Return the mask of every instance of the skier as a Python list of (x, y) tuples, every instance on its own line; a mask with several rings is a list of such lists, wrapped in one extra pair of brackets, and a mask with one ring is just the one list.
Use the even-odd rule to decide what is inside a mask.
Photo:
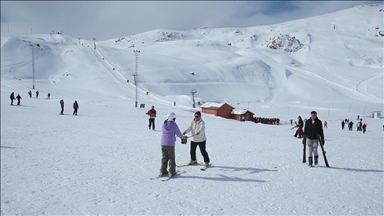
[(362, 120), (359, 120), (359, 121), (356, 126), (357, 126), (357, 131), (362, 131), (362, 127), (361, 129), (362, 125)]
[(60, 101), (61, 109), (61, 113), (59, 114), (64, 115), (63, 110), (64, 112), (64, 101), (62, 98)]
[(11, 104), (9, 105), (13, 105), (13, 100), (15, 100), (14, 92), (13, 91), (10, 95)]
[(353, 123), (354, 125), (353, 121), (349, 121), (348, 125), (349, 129), (349, 131), (352, 131), (353, 127)]
[(36, 98), (38, 98), (39, 92), (40, 91), (36, 91)]
[(154, 106), (152, 106), (150, 110), (148, 110), (146, 114), (149, 116), (149, 131), (151, 128), (152, 125), (152, 129), (155, 130), (155, 126), (156, 110), (155, 111)]
[(196, 155), (196, 149), (198, 145), (200, 150), (200, 151), (204, 159), (205, 167), (209, 166), (209, 162), (210, 162), (209, 156), (206, 150), (206, 142), (205, 127), (205, 123), (201, 118), (201, 113), (202, 112), (198, 111), (194, 113), (194, 118), (192, 121), (190, 125), (183, 133), (183, 135), (188, 134), (186, 133), (191, 132), (192, 136), (192, 139), (190, 149), (190, 153), (191, 159), (188, 165), (192, 165), (197, 164)]
[(74, 112), (73, 110), (73, 115), (77, 115), (77, 111), (79, 107), (78, 103), (75, 99), (75, 103), (74, 101), (73, 106)]
[(366, 126), (365, 122), (362, 126), (362, 130), (364, 134), (366, 131), (367, 124)]
[(17, 105), (20, 105), (20, 100), (23, 98), (18, 94), (16, 97), (17, 101), (18, 101)]
[(31, 89), (28, 93), (30, 97), (31, 98), (32, 98), (32, 94)]
[(327, 125), (327, 121), (324, 121), (324, 128), (328, 128)]
[[(317, 135), (320, 135), (321, 139), (324, 140), (324, 136), (322, 124), (321, 120), (318, 119), (316, 111), (312, 111), (311, 114), (311, 118), (306, 121), (304, 131), (304, 135), (306, 138), (306, 144), (308, 149), (307, 153), (308, 157), (309, 166), (312, 166), (313, 162), (313, 155), (314, 157), (314, 164), (317, 165), (318, 163), (318, 153), (317, 149), (319, 144), (319, 139), (318, 141)], [(324, 143), (322, 144), (325, 144), (325, 140)]]
[[(160, 176), (165, 176), (169, 175), (172, 176), (176, 175), (175, 149), (175, 142), (176, 140), (175, 135), (179, 137), (181, 139), (185, 138), (184, 137), (175, 121), (176, 120), (176, 116), (174, 112), (170, 112), (167, 116), (167, 118), (164, 122), (162, 129), (161, 147), (162, 155), (161, 165), (160, 172)], [(169, 163), (169, 172), (167, 171), (167, 167)]]
[(345, 126), (345, 121), (343, 119), (341, 123), (342, 129), (343, 131)]

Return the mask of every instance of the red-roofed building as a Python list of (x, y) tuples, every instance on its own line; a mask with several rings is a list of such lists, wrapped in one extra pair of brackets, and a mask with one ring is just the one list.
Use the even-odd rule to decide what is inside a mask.
[(211, 114), (225, 118), (232, 118), (232, 114), (231, 113), (234, 108), (226, 103), (206, 103), (201, 106), (203, 114), (204, 113)]

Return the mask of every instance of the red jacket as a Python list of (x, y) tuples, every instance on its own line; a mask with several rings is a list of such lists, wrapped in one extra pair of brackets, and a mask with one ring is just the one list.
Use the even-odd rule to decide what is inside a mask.
[(151, 119), (156, 117), (156, 110), (155, 109), (152, 109), (148, 110), (146, 114), (150, 116)]

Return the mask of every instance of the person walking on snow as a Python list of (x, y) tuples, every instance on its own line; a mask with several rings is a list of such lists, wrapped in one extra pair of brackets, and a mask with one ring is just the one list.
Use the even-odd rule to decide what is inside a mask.
[(23, 98), (18, 94), (16, 97), (17, 101), (18, 101), (17, 105), (20, 105), (20, 100)]
[[(169, 175), (173, 176), (176, 175), (175, 149), (175, 142), (176, 140), (175, 135), (181, 139), (185, 138), (184, 137), (175, 121), (176, 120), (176, 116), (174, 112), (170, 112), (167, 116), (167, 118), (164, 122), (162, 128), (161, 147), (162, 155), (160, 172), (160, 176), (165, 176)], [(167, 171), (167, 167), (169, 163), (169, 172)]]
[(309, 166), (312, 166), (313, 160), (313, 155), (314, 157), (314, 164), (317, 165), (318, 163), (318, 153), (317, 149), (319, 144), (319, 141), (317, 135), (321, 135), (320, 136), (323, 141), (323, 144), (325, 144), (323, 129), (323, 125), (321, 121), (321, 120), (318, 119), (316, 111), (312, 111), (311, 114), (311, 118), (306, 121), (304, 131), (304, 135), (306, 138), (306, 143), (308, 151), (307, 151)]
[(64, 112), (64, 101), (62, 98), (60, 101), (61, 109), (61, 113), (59, 114), (64, 115), (63, 110)]
[(31, 89), (28, 93), (30, 97), (31, 98), (32, 98), (32, 94)]
[(75, 103), (74, 101), (73, 106), (74, 112), (73, 110), (73, 115), (77, 115), (77, 111), (79, 107), (78, 103), (75, 99)]
[(39, 91), (36, 91), (36, 97), (37, 99), (39, 95)]
[(190, 149), (190, 155), (191, 159), (188, 165), (192, 165), (197, 164), (196, 155), (196, 149), (198, 145), (200, 150), (200, 151), (204, 159), (205, 166), (209, 166), (210, 161), (209, 156), (206, 150), (206, 142), (205, 127), (205, 123), (202, 119), (200, 110), (194, 113), (194, 118), (189, 126), (183, 133), (183, 135), (187, 134), (187, 133), (191, 132), (192, 136), (191, 135), (192, 139)]
[(299, 135), (299, 138), (301, 138), (301, 134), (298, 134), (299, 133), (299, 129), (302, 129), (303, 125), (303, 121), (301, 117), (302, 116), (298, 116), (298, 122), (295, 127), (297, 127), (297, 129), (294, 135), (294, 137), (298, 137), (296, 136)]
[(366, 131), (367, 124), (366, 126), (365, 122), (362, 126), (362, 130), (364, 134)]
[(15, 100), (14, 92), (13, 91), (10, 95), (11, 104), (9, 105), (13, 105), (13, 100)]
[(324, 128), (328, 128), (327, 125), (327, 121), (324, 121)]
[(342, 129), (343, 131), (345, 126), (345, 121), (343, 119), (341, 123)]
[(149, 130), (151, 130), (151, 126), (152, 126), (152, 130), (155, 130), (155, 126), (156, 110), (155, 111), (154, 106), (152, 106), (150, 110), (148, 110), (146, 114), (149, 116)]

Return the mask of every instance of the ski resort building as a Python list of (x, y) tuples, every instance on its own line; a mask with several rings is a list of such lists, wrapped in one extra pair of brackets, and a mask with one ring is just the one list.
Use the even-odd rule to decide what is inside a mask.
[(248, 110), (244, 109), (233, 109), (231, 113), (233, 117), (233, 119), (240, 121), (253, 121), (254, 117), (254, 113)]
[(216, 115), (214, 116), (219, 116), (225, 118), (232, 118), (232, 114), (231, 113), (234, 108), (226, 103), (206, 103), (201, 106), (202, 110), (203, 113), (212, 114)]

